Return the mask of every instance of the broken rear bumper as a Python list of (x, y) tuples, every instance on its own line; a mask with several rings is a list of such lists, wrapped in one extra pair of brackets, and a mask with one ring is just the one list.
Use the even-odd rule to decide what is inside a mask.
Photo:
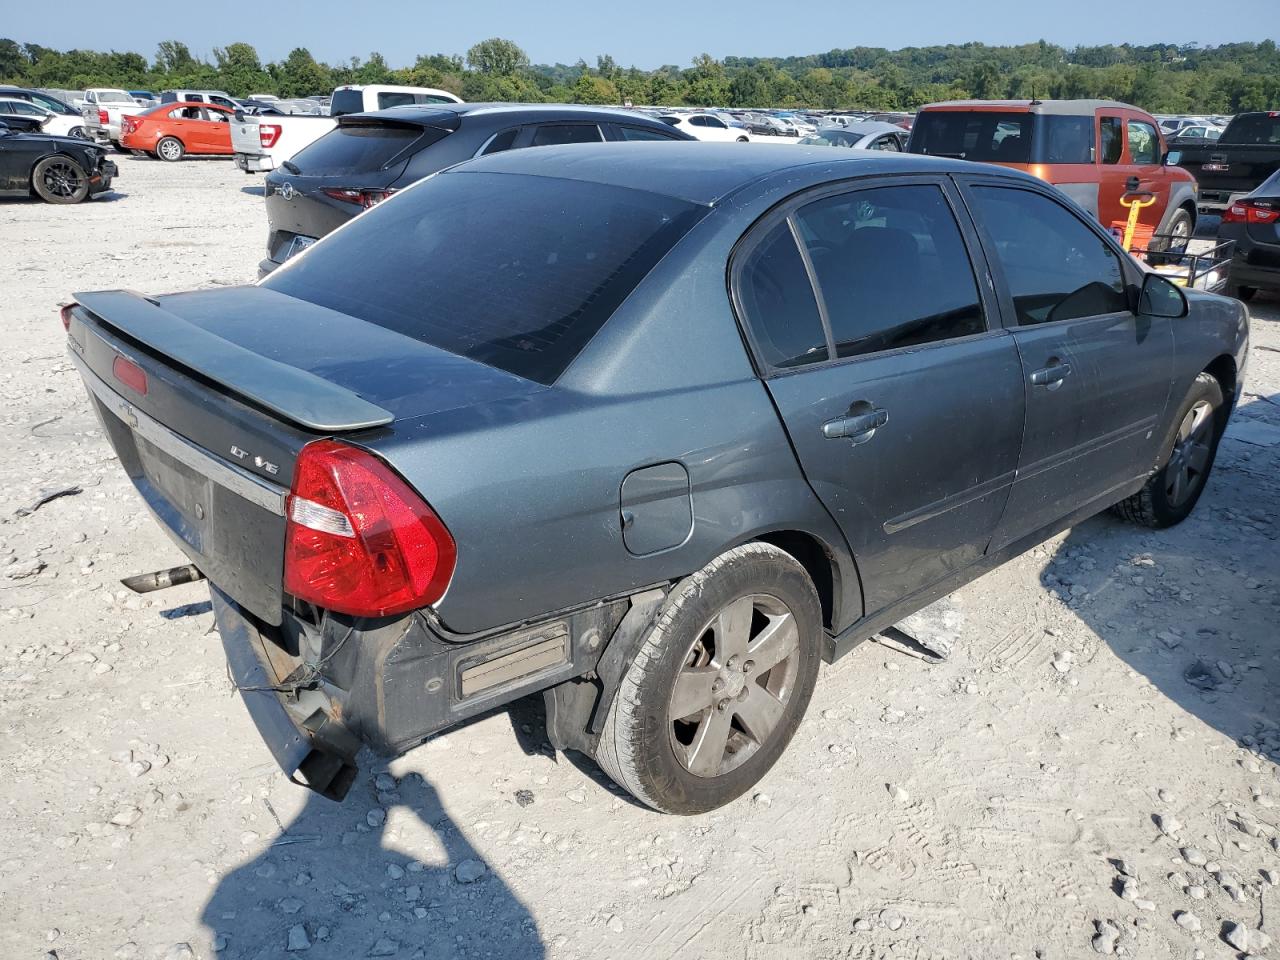
[(211, 583), (211, 596), (215, 620), (223, 643), (230, 675), (265, 743), (287, 777), (331, 799), (343, 800), (357, 773), (355, 758), (361, 742), (334, 717), (334, 711), (326, 696), (318, 690), (302, 690), (293, 695), (275, 690), (287, 677), (279, 675), (280, 665), (273, 662), (270, 648), (255, 624), (247, 620), (235, 603)]

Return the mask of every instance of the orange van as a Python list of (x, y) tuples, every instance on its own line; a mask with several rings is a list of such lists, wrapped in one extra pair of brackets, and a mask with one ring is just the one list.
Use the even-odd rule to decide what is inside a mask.
[(1156, 202), (1141, 212), (1139, 222), (1175, 239), (1155, 242), (1154, 247), (1183, 249), (1194, 232), (1197, 207), (1195, 179), (1186, 171), (1169, 163), (1169, 149), (1153, 116), (1132, 105), (1102, 100), (1029, 100), (989, 101), (972, 100), (927, 104), (918, 112), (907, 151), (991, 163), (1026, 171), (1056, 186), (1106, 226), (1127, 219), (1128, 212), (1119, 202), (1125, 192), (1142, 191), (1155, 194)]

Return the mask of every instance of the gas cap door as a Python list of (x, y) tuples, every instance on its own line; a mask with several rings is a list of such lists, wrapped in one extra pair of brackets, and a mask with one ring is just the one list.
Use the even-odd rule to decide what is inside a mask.
[(638, 556), (650, 554), (677, 546), (685, 541), (691, 533), (693, 523), (689, 474), (681, 463), (669, 462), (639, 468), (628, 474), (622, 483), (620, 495), (620, 519), (624, 542), (629, 553)]

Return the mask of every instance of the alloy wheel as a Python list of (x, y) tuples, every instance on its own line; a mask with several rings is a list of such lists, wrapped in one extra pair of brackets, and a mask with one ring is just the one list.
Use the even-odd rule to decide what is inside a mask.
[(672, 746), (678, 760), (690, 773), (700, 777), (717, 777), (734, 770), (767, 742), (782, 718), (797, 681), (800, 649), (799, 634), (793, 613), (780, 599), (759, 593), (733, 600), (703, 627), (688, 649), (669, 701), (667, 719)]
[(1165, 491), (1169, 504), (1174, 507), (1180, 506), (1199, 489), (1203, 482), (1208, 468), (1211, 454), (1213, 407), (1208, 401), (1202, 400), (1194, 404), (1184, 417), (1175, 440), (1173, 450), (1165, 470)]
[(67, 198), (74, 196), (84, 183), (84, 179), (79, 170), (71, 163), (67, 161), (55, 161), (47, 166), (43, 173), (43, 182), (50, 193), (56, 196)]

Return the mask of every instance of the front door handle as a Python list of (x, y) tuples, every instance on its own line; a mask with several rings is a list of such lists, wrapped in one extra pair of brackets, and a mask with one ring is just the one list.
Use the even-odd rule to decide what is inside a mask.
[(1055, 362), (1043, 368), (1033, 371), (1030, 376), (1032, 385), (1054, 387), (1062, 383), (1071, 372), (1071, 365), (1067, 362)]
[(888, 414), (886, 410), (877, 408), (869, 412), (837, 418), (824, 423), (822, 427), (823, 436), (828, 439), (837, 439), (848, 438), (860, 442), (869, 439), (876, 429), (887, 424)]

